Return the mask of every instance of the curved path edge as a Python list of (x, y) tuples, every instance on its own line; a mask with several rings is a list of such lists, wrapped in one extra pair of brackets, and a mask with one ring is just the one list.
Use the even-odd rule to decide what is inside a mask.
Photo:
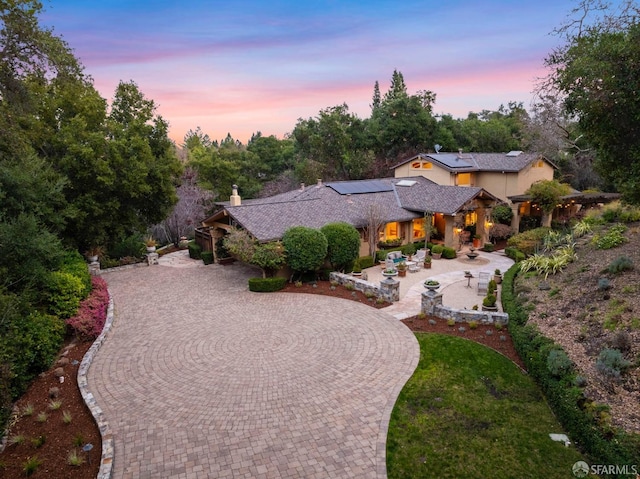
[(102, 444), (102, 453), (100, 466), (97, 479), (111, 479), (112, 473), (114, 454), (114, 447), (113, 434), (102, 410), (97, 403), (94, 396), (89, 390), (87, 378), (87, 374), (95, 356), (103, 343), (112, 326), (114, 315), (114, 303), (111, 295), (109, 292), (109, 302), (105, 324), (101, 333), (86, 353), (80, 365), (77, 376), (77, 380), (78, 386), (85, 403), (92, 414), (100, 432)]

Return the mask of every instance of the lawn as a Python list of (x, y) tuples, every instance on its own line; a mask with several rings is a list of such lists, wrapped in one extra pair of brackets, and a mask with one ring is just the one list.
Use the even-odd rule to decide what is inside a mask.
[(572, 478), (572, 465), (583, 458), (576, 449), (551, 440), (548, 433), (563, 433), (534, 382), (507, 358), (486, 347), (461, 338), (436, 334), (417, 333), (421, 354), (420, 361), (415, 373), (402, 390), (392, 414), (387, 443), (387, 465), (389, 478), (436, 478), (489, 477), (493, 479), (508, 478)]

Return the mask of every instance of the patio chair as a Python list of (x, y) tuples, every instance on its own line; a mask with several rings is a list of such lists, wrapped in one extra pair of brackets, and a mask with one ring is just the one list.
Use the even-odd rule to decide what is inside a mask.
[(419, 271), (419, 262), (416, 262), (412, 261), (412, 264), (409, 265), (408, 270), (410, 273), (414, 273)]
[(478, 276), (477, 290), (477, 294), (480, 295), (486, 295), (488, 289), (488, 285), (490, 278), (490, 273), (488, 272), (480, 272)]

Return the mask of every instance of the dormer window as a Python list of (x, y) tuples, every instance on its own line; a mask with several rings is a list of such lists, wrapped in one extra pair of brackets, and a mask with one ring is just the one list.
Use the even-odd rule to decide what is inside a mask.
[(411, 168), (414, 169), (431, 169), (433, 165), (432, 162), (428, 161), (415, 161), (411, 163)]

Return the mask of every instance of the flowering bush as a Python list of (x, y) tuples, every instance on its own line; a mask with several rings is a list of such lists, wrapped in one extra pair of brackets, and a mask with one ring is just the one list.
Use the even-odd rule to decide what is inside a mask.
[(109, 300), (109, 296), (106, 282), (102, 278), (96, 277), (92, 277), (92, 290), (88, 298), (81, 302), (76, 315), (66, 320), (66, 322), (72, 329), (77, 336), (83, 339), (95, 339), (100, 335), (106, 321), (107, 312)]

